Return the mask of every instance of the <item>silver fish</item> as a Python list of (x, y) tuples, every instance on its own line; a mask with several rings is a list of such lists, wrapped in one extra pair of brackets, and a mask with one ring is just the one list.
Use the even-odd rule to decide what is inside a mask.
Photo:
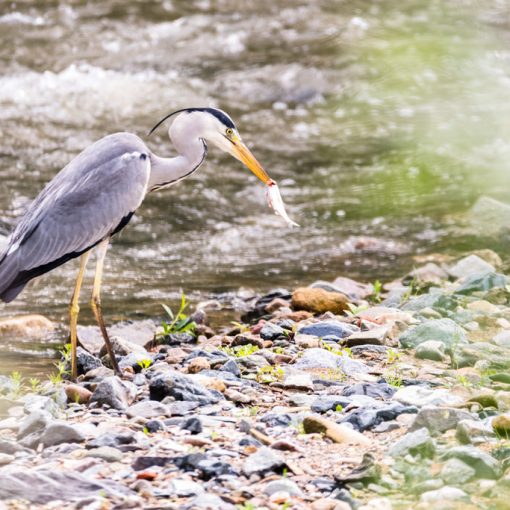
[(278, 185), (272, 180), (268, 185), (266, 191), (266, 196), (269, 206), (274, 210), (275, 214), (282, 217), (287, 224), (287, 225), (291, 227), (295, 226), (299, 226), (296, 222), (292, 221), (288, 216), (286, 212), (284, 204), (279, 191)]

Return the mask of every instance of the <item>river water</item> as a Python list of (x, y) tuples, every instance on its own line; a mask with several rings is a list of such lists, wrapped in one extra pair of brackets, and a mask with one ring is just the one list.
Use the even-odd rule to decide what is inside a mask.
[[(343, 275), (367, 281), (392, 279), (413, 267), (413, 255), (434, 252), (457, 253), (475, 247), (493, 247), (503, 255), (510, 243), (504, 238), (481, 238), (466, 231), (464, 215), (478, 198), (485, 194), (510, 203), (510, 4), (504, 0), (312, 1), (173, 1), (107, 0), (100, 2), (0, 1), (0, 233), (7, 234), (29, 202), (52, 176), (83, 148), (107, 133), (124, 130), (141, 135), (158, 155), (174, 154), (162, 128), (148, 140), (145, 133), (167, 112), (187, 106), (218, 106), (231, 114), (245, 140), (281, 188), (290, 215), (302, 228), (290, 230), (266, 206), (262, 184), (236, 161), (212, 149), (201, 170), (177, 186), (149, 196), (127, 228), (115, 239), (107, 260), (103, 300), (108, 321), (160, 316), (162, 302), (175, 303), (183, 289), (193, 302), (227, 295), (242, 287), (261, 292)], [(59, 322), (63, 322), (77, 265), (76, 260), (43, 277), (9, 305), (0, 305), (0, 316), (40, 312)], [(81, 323), (93, 323), (90, 311), (84, 306)], [(33, 351), (17, 347), (28, 364)], [(65, 335), (60, 331), (51, 341), (62, 341)]]

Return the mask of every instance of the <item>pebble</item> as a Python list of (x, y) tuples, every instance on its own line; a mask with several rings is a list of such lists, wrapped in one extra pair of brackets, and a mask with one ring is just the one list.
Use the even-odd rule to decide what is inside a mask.
[(94, 448), (87, 451), (86, 455), (87, 457), (98, 458), (106, 461), (107, 462), (121, 462), (125, 454), (120, 450), (114, 447), (108, 446), (101, 446), (103, 447)]
[(91, 391), (84, 387), (76, 384), (69, 384), (64, 387), (68, 401), (71, 402), (81, 404), (86, 404), (89, 402), (92, 395)]
[(286, 492), (288, 495), (293, 496), (302, 497), (303, 493), (302, 492), (296, 483), (288, 479), (282, 478), (278, 480), (274, 480), (270, 482), (265, 486), (263, 491), (266, 495), (270, 496), (278, 492)]
[(44, 445), (46, 447), (58, 445), (64, 443), (77, 443), (85, 441), (85, 436), (73, 426), (63, 422), (58, 422), (56, 421), (49, 424), (39, 438), (39, 443)]
[(130, 406), (126, 409), (126, 413), (128, 417), (140, 417), (148, 419), (152, 419), (166, 416), (170, 416), (170, 409), (165, 405), (157, 401), (149, 400), (145, 400), (136, 403)]
[(429, 340), (420, 344), (416, 347), (415, 356), (420, 359), (425, 359), (437, 361), (444, 361), (446, 358), (445, 345), (443, 342), (435, 340)]
[(26, 315), (1, 319), (0, 322), (0, 336), (13, 337), (41, 338), (52, 332), (56, 326), (47, 318), (41, 315), (32, 314), (30, 315)]

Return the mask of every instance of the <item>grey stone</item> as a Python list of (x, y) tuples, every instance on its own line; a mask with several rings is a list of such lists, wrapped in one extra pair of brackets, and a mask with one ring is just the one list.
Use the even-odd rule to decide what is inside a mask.
[(101, 492), (110, 497), (122, 497), (134, 495), (133, 492), (112, 480), (105, 479), (100, 481), (90, 479), (79, 473), (71, 471), (63, 472), (50, 469), (26, 469), (13, 470), (10, 466), (0, 470), (0, 500), (11, 499), (18, 499), (27, 500), (34, 504), (45, 504), (57, 500), (70, 501), (96, 495)]
[(477, 478), (498, 479), (501, 475), (501, 468), (499, 462), (489, 454), (472, 446), (459, 446), (448, 449), (441, 457), (444, 461), (452, 458), (456, 458), (461, 460), (470, 466), (475, 469)]
[(465, 501), (469, 501), (468, 495), (462, 490), (458, 488), (445, 486), (439, 489), (431, 491), (425, 492), (420, 496), (420, 502), (427, 503), (437, 503), (447, 501), (455, 501), (460, 500)]
[(283, 468), (285, 464), (281, 457), (272, 449), (265, 447), (261, 447), (247, 458), (243, 464), (242, 469), (243, 474), (248, 478), (254, 474), (264, 475), (270, 472)]
[(332, 320), (328, 320), (304, 326), (298, 329), (298, 333), (310, 335), (322, 338), (334, 337), (340, 339), (345, 338), (359, 331), (359, 328), (353, 325), (343, 322)]
[(484, 273), (480, 273), (474, 274), (464, 279), (460, 285), (456, 290), (456, 294), (466, 295), (470, 295), (476, 292), (486, 292), (495, 288), (506, 289), (507, 279), (505, 275), (493, 272), (488, 272)]
[(420, 409), (410, 430), (416, 430), (424, 427), (427, 428), (432, 435), (439, 435), (446, 431), (457, 427), (457, 424), (462, 420), (473, 420), (473, 415), (465, 410), (447, 407), (425, 406)]
[(455, 358), (456, 366), (460, 368), (473, 365), (482, 360), (487, 362), (486, 369), (495, 370), (507, 370), (510, 366), (510, 348), (508, 348), (484, 342), (476, 342), (465, 346), (461, 346)]
[(35, 411), (45, 411), (49, 413), (55, 417), (59, 415), (61, 409), (54, 399), (48, 396), (33, 394), (35, 393), (29, 393), (23, 397), (24, 408), (27, 413), (31, 413)]
[(379, 326), (366, 331), (360, 331), (356, 332), (344, 339), (343, 343), (349, 347), (353, 347), (363, 345), (382, 345), (388, 335), (389, 327), (385, 326)]
[(348, 356), (344, 355), (342, 356), (338, 356), (338, 367), (345, 375), (350, 376), (355, 376), (359, 374), (367, 373), (370, 371), (369, 367), (362, 362), (351, 358)]
[(0, 466), (3, 466), (9, 464), (14, 460), (15, 460), (15, 456), (13, 455), (8, 454), (4, 453), (0, 453)]
[(434, 389), (420, 385), (413, 385), (399, 388), (392, 398), (402, 403), (421, 407), (429, 405), (444, 406), (455, 406), (463, 403), (464, 401), (462, 397), (452, 394), (449, 390), (444, 388)]
[(269, 496), (277, 492), (285, 492), (292, 496), (302, 497), (303, 495), (302, 491), (299, 488), (296, 483), (288, 479), (283, 478), (278, 480), (274, 480), (268, 483), (264, 488), (264, 493)]
[(88, 352), (81, 347), (78, 347), (77, 352), (77, 364), (78, 374), (84, 374), (92, 370), (103, 366), (101, 360), (89, 352)]
[(42, 433), (46, 427), (53, 419), (50, 413), (46, 411), (36, 410), (27, 416), (21, 423), (17, 435), (18, 439), (21, 439), (30, 434), (36, 432)]
[(182, 509), (185, 510), (197, 509), (204, 510), (236, 510), (235, 506), (229, 503), (218, 496), (213, 494), (208, 494), (202, 493), (189, 502), (188, 504), (182, 505)]
[(98, 458), (104, 460), (108, 462), (119, 462), (124, 458), (124, 453), (120, 450), (114, 447), (108, 446), (104, 446), (95, 448), (88, 450), (86, 456), (89, 457)]
[(437, 361), (442, 361), (446, 358), (445, 347), (444, 343), (440, 341), (434, 340), (430, 340), (424, 342), (420, 344), (416, 347), (415, 356), (420, 359), (427, 359)]
[(506, 347), (510, 347), (510, 330), (503, 330), (495, 335), (491, 342), (495, 344), (496, 345)]
[(350, 403), (351, 399), (344, 396), (336, 395), (323, 395), (316, 398), (313, 402), (311, 406), (311, 411), (318, 413), (324, 413), (330, 410), (335, 410), (339, 405), (343, 408), (347, 407)]
[(284, 336), (284, 331), (281, 327), (269, 322), (267, 322), (262, 328), (260, 332), (260, 337), (265, 340), (275, 340), (280, 337)]
[(448, 273), (455, 278), (462, 278), (470, 276), (474, 274), (481, 273), (494, 272), (495, 268), (484, 260), (479, 257), (475, 255), (470, 255), (463, 258), (450, 267), (448, 269)]
[(443, 280), (447, 279), (448, 275), (445, 270), (433, 262), (430, 262), (418, 268), (417, 268), (410, 272), (408, 276), (405, 279), (404, 283), (408, 283), (409, 281), (416, 280), (423, 283), (436, 284), (441, 284)]
[(129, 431), (117, 432), (113, 431), (102, 434), (96, 438), (87, 442), (86, 447), (89, 448), (97, 448), (105, 446), (116, 448), (125, 445), (135, 444), (135, 436), (133, 432)]
[(428, 431), (426, 428), (422, 428), (413, 432), (408, 433), (398, 440), (388, 451), (389, 455), (393, 457), (401, 457), (410, 454), (414, 456), (419, 455), (422, 457), (432, 457), (435, 451), (435, 444)]
[(345, 387), (342, 391), (342, 396), (365, 395), (372, 398), (386, 399), (390, 398), (394, 395), (397, 390), (392, 386), (384, 382), (380, 383), (358, 383), (351, 385)]
[(151, 400), (146, 400), (135, 403), (126, 409), (126, 414), (130, 417), (140, 417), (148, 419), (171, 415), (168, 406), (165, 405), (157, 401)]
[(312, 377), (309, 373), (291, 370), (287, 372), (283, 381), (283, 386), (288, 389), (305, 390), (313, 390), (314, 387)]
[(451, 458), (444, 465), (441, 472), (441, 477), (446, 484), (455, 485), (461, 485), (470, 481), (476, 474), (475, 469), (460, 460), (455, 458)]
[(204, 489), (202, 485), (198, 483), (191, 480), (175, 478), (170, 481), (170, 489), (171, 494), (180, 497), (187, 497), (196, 496), (203, 493)]
[(100, 406), (105, 405), (118, 410), (125, 410), (133, 401), (136, 396), (137, 390), (135, 385), (127, 381), (123, 381), (116, 376), (110, 376), (101, 381), (96, 388), (90, 400), (90, 403), (95, 403)]
[(460, 421), (457, 425), (456, 434), (458, 441), (464, 444), (482, 444), (496, 437), (494, 430), (490, 426), (483, 422), (478, 420), (469, 419)]
[(304, 351), (303, 356), (293, 365), (298, 369), (315, 369), (319, 368), (328, 369), (338, 369), (338, 360), (339, 356), (327, 350), (319, 348), (312, 348)]
[(405, 332), (399, 339), (402, 346), (408, 348), (414, 348), (425, 341), (434, 340), (443, 343), (447, 352), (453, 352), (459, 344), (466, 344), (468, 341), (465, 331), (453, 321), (447, 318), (442, 319), (431, 319)]
[(216, 403), (225, 398), (217, 391), (213, 390), (209, 390), (197, 381), (188, 376), (176, 371), (169, 371), (160, 374), (156, 374), (151, 380), (149, 385), (150, 395), (151, 399), (160, 401), (167, 396), (173, 397), (178, 400), (197, 402), (201, 405), (207, 405)]
[[(144, 347), (134, 342), (125, 339), (120, 336), (111, 336), (110, 340), (113, 351), (117, 356), (125, 357), (132, 353), (136, 353), (150, 357), (149, 353), (148, 353)], [(104, 342), (99, 352), (99, 358), (107, 355), (106, 344), (105, 346)]]
[(85, 440), (85, 436), (74, 427), (64, 422), (56, 422), (56, 421), (48, 425), (48, 426), (40, 437), (38, 441), (46, 447), (53, 446), (65, 443), (77, 443)]

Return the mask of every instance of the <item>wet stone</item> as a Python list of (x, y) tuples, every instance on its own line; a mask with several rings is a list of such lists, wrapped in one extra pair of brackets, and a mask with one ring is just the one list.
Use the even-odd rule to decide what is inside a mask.
[(95, 356), (90, 353), (86, 351), (81, 347), (78, 347), (77, 352), (77, 364), (78, 374), (84, 374), (92, 370), (103, 366), (101, 360)]
[(461, 259), (448, 269), (448, 273), (455, 278), (464, 278), (479, 273), (485, 273), (494, 272), (495, 268), (490, 264), (476, 255), (473, 254)]
[(238, 474), (230, 463), (221, 461), (214, 457), (203, 453), (195, 453), (180, 457), (174, 458), (174, 462), (177, 467), (186, 471), (190, 471), (197, 470), (201, 472), (201, 478), (208, 480), (212, 478), (224, 475), (236, 475)]
[(507, 279), (504, 275), (493, 272), (485, 272), (473, 274), (465, 279), (455, 292), (458, 294), (466, 295), (470, 295), (476, 292), (486, 292), (495, 288), (506, 289)]

